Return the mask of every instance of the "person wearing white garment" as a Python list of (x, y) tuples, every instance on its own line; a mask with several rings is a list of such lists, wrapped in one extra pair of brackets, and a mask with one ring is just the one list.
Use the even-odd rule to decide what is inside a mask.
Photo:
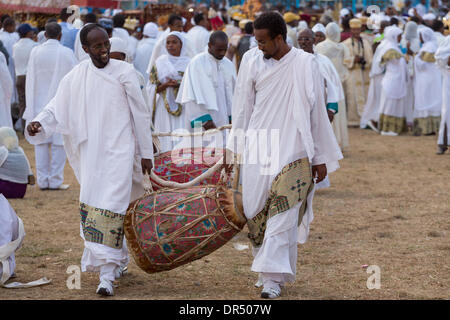
[(395, 136), (407, 131), (406, 119), (407, 105), (406, 107), (407, 97), (407, 87), (409, 80), (409, 76), (405, 59), (401, 52), (399, 45), (401, 38), (402, 30), (396, 26), (390, 26), (385, 29), (383, 42), (377, 49), (378, 53), (376, 63), (385, 68), (384, 74), (381, 83), (381, 93), (379, 111), (380, 115), (379, 119), (378, 128), (381, 134)]
[[(167, 54), (166, 45), (166, 40), (168, 33), (176, 31), (182, 33), (183, 29), (183, 24), (181, 16), (172, 13), (168, 20), (168, 28), (159, 36), (157, 41), (153, 49), (150, 60), (147, 67), (147, 74), (150, 75), (152, 69), (155, 64), (156, 60), (162, 55)], [(184, 50), (189, 57), (193, 56), (191, 48), (186, 40), (186, 44)]]
[(81, 30), (86, 26), (92, 23), (97, 23), (97, 16), (93, 13), (89, 13), (85, 16), (84, 21), (85, 19), (85, 25), (78, 32), (75, 41), (74, 48), (74, 52), (75, 56), (79, 62), (89, 59), (89, 55), (84, 51), (80, 38)]
[[(216, 31), (211, 34), (208, 45), (208, 50), (199, 54), (191, 60), (187, 68), (180, 87), (176, 101), (184, 107), (185, 111), (186, 127), (193, 130), (198, 127), (208, 130), (230, 124), (232, 120), (232, 99), (235, 87), (236, 79), (236, 70), (233, 63), (225, 56), (228, 46), (228, 37), (223, 31)], [(224, 148), (226, 135), (224, 131), (213, 136), (205, 136), (204, 141), (211, 147)], [(210, 145), (207, 141), (213, 141)]]
[(324, 26), (320, 23), (317, 23), (312, 29), (313, 34), (314, 32), (315, 41), (315, 45), (323, 41), (325, 41), (326, 37), (326, 30)]
[(409, 80), (407, 86), (406, 116), (406, 119), (408, 127), (412, 128), (413, 124), (414, 95), (414, 84), (412, 80), (414, 75), (414, 59), (415, 55), (419, 52), (421, 43), (420, 42), (418, 31), (418, 27), (417, 23), (413, 21), (406, 22), (405, 28), (400, 45), (402, 51), (405, 55), (405, 58), (407, 63)]
[(152, 53), (157, 41), (158, 32), (158, 28), (156, 24), (152, 22), (148, 22), (144, 27), (143, 32), (143, 39), (139, 41), (136, 51), (135, 58), (133, 62), (136, 69), (144, 76), (146, 85), (149, 80), (149, 73), (147, 73), (147, 69)]
[(227, 144), (226, 163), (230, 163), (234, 153), (242, 155), (242, 182), (243, 204), (252, 245), (254, 258), (251, 270), (260, 274), (260, 280), (257, 285), (263, 284), (262, 298), (279, 298), (284, 283), (295, 281), (297, 261), (297, 242), (305, 243), (309, 232), (309, 225), (313, 218), (312, 203), (314, 184), (313, 179), (319, 182), (339, 167), (338, 160), (343, 157), (333, 133), (326, 111), (322, 77), (318, 71), (319, 67), (314, 56), (299, 49), (289, 47), (286, 41), (287, 29), (282, 16), (275, 12), (265, 12), (254, 20), (255, 36), (259, 47), (250, 50), (244, 55), (237, 81), (233, 102), (232, 130)]
[(437, 50), (435, 55), (436, 61), (441, 70), (443, 78), (442, 91), (442, 108), (441, 121), (439, 130), (438, 141), (437, 140), (438, 145), (437, 154), (442, 155), (449, 148), (450, 142), (450, 36), (447, 36), (440, 46)]
[(414, 119), (413, 135), (430, 135), (438, 132), (439, 128), (442, 103), (442, 76), (438, 66), (435, 64), (435, 53), (438, 47), (436, 39), (432, 29), (424, 27), (419, 30), (420, 39), (423, 45), (414, 59), (414, 111), (413, 115)]
[(13, 126), (11, 114), (11, 101), (13, 93), (13, 81), (9, 72), (6, 59), (4, 55), (0, 53), (0, 127), (8, 127), (12, 128)]
[[(121, 276), (129, 260), (123, 229), (123, 219), (130, 202), (136, 199), (131, 198), (134, 176), (139, 173), (141, 182), (145, 173), (149, 174), (152, 167), (153, 149), (150, 127), (151, 121), (139, 84), (134, 67), (126, 62), (110, 59), (110, 43), (107, 32), (98, 24), (90, 24), (82, 29), (80, 37), (84, 49), (91, 58), (80, 63), (70, 72), (61, 81), (55, 96), (27, 127), (28, 138), (36, 143), (44, 141), (55, 132), (62, 133), (68, 159), (80, 184), (80, 213), (81, 217), (80, 234), (84, 240), (85, 249), (81, 261), (81, 271), (100, 272), (100, 283), (96, 292), (101, 295), (114, 295), (112, 282)], [(139, 157), (142, 170), (134, 170), (135, 156)], [(137, 155), (136, 144), (139, 150)]]
[(27, 70), (30, 54), (32, 49), (38, 45), (38, 43), (32, 40), (34, 34), (33, 30), (29, 24), (23, 24), (19, 26), (18, 31), (20, 36), (20, 40), (14, 44), (13, 49), (13, 56), (15, 68), (16, 80), (16, 87), (18, 96), (19, 108), (19, 119), (15, 125), (16, 129), (17, 129), (23, 132), (25, 122), (22, 117), (26, 107), (25, 91)]
[[(185, 116), (186, 112), (185, 107), (175, 101), (182, 79), (190, 60), (186, 53), (187, 49), (186, 39), (181, 32), (174, 31), (169, 33), (166, 39), (166, 47), (167, 53), (160, 56), (156, 61), (150, 72), (150, 80), (147, 85), (148, 91), (149, 103), (151, 109), (154, 126), (157, 132), (172, 132), (178, 129), (186, 129), (186, 123)], [(165, 152), (174, 149), (177, 140), (172, 139), (172, 137), (160, 137), (161, 148), (160, 152)]]
[(16, 277), (15, 272), (16, 264), (14, 251), (11, 255), (4, 257), (2, 249), (4, 248), (6, 253), (6, 246), (15, 240), (19, 241), (13, 250), (15, 251), (21, 246), (24, 235), (25, 236), (24, 232), (19, 240), (19, 219), (6, 198), (0, 193), (0, 286), (5, 283), (8, 279)]
[[(301, 31), (298, 36), (299, 47), (306, 52), (314, 54), (317, 62), (322, 79), (325, 102), (329, 120), (333, 124), (335, 120), (340, 115), (338, 106), (339, 102), (345, 100), (342, 84), (339, 76), (331, 61), (325, 56), (314, 52), (313, 46), (316, 39), (314, 34), (310, 28)], [(348, 141), (347, 126), (344, 132), (336, 132), (334, 124), (333, 129), (337, 140), (341, 147), (341, 150), (348, 146)], [(329, 177), (328, 176), (316, 185), (316, 190), (329, 187), (330, 185)], [(343, 135), (347, 144), (345, 146), (341, 144)]]
[[(345, 65), (345, 61), (350, 61), (350, 56), (348, 48), (340, 42), (340, 31), (339, 26), (333, 22), (327, 25), (325, 32), (327, 39), (317, 44), (314, 49), (315, 53), (325, 56), (331, 61), (339, 77), (342, 86), (348, 78), (349, 72)], [(349, 148), (349, 143), (347, 123), (347, 116), (345, 98), (345, 94), (343, 99), (338, 101), (338, 109), (339, 111), (335, 116), (332, 124), (334, 133), (339, 144), (343, 150)]]
[(194, 18), (195, 26), (188, 31), (186, 36), (189, 44), (191, 46), (194, 56), (205, 51), (209, 41), (210, 32), (207, 30), (209, 23), (206, 17), (201, 13), (195, 13)]
[[(77, 61), (72, 50), (59, 42), (62, 35), (62, 27), (55, 22), (45, 24), (45, 35), (48, 40), (43, 44), (36, 47), (31, 51), (28, 69), (26, 85), (26, 96), (27, 106), (24, 115), (24, 119), (28, 122), (32, 121), (44, 108), (54, 96), (63, 77), (73, 69), (78, 62)], [(66, 157), (61, 134), (56, 133), (43, 142), (35, 145), (35, 152), (37, 179), (37, 183), (40, 189), (45, 190), (67, 189), (69, 185), (63, 185), (64, 177), (64, 168), (66, 161)]]
[(14, 61), (13, 56), (13, 46), (20, 38), (17, 32), (15, 32), (15, 21), (11, 18), (6, 18), (3, 22), (2, 27), (3, 25), (3, 32), (0, 33), (0, 40), (3, 44), (9, 55), (9, 58), (7, 62), (8, 67), (11, 77), (13, 81), (13, 91), (11, 104), (18, 102), (18, 99), (16, 85), (16, 78)]
[(122, 39), (127, 44), (127, 48), (128, 48), (130, 40), (129, 41), (130, 36), (128, 31), (124, 28), (125, 21), (125, 17), (124, 15), (119, 13), (120, 14), (116, 14), (113, 18), (113, 25), (114, 27), (112, 35), (114, 37), (118, 37)]

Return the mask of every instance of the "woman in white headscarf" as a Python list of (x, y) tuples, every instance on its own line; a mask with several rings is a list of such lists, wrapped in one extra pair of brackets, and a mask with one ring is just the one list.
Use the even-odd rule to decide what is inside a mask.
[(450, 142), (450, 36), (447, 36), (444, 40), (441, 45), (437, 50), (435, 56), (436, 62), (441, 70), (443, 76), (442, 93), (442, 108), (441, 121), (439, 130), (438, 143), (438, 149), (437, 154), (443, 154), (448, 149)]
[(34, 184), (34, 177), (30, 167), (29, 162), (23, 150), (19, 145), (17, 136), (14, 130), (8, 127), (0, 127), (0, 192), (7, 198), (23, 198), (26, 192), (27, 184)]
[(326, 30), (322, 23), (317, 23), (312, 29), (313, 33), (314, 31), (315, 41), (315, 45), (325, 40), (326, 38)]
[(152, 55), (153, 49), (157, 41), (158, 35), (158, 27), (154, 22), (150, 22), (145, 25), (143, 31), (143, 39), (139, 41), (136, 51), (134, 62), (135, 68), (143, 75), (145, 79), (146, 85), (149, 79), (149, 75), (147, 71), (148, 64)]
[[(161, 56), (155, 61), (155, 65), (151, 68), (150, 79), (147, 86), (148, 89), (154, 127), (157, 132), (171, 132), (185, 127), (184, 111), (182, 105), (175, 102), (179, 86), (190, 59), (187, 54), (186, 41), (182, 33), (175, 31), (168, 34), (166, 40), (166, 48), (168, 53)], [(177, 142), (170, 137), (160, 137), (161, 148), (161, 152), (165, 152), (173, 149)]]
[[(402, 51), (405, 55), (405, 58), (407, 63), (409, 76), (412, 78), (414, 75), (414, 58), (420, 49), (420, 42), (417, 23), (413, 21), (408, 21), (405, 26), (405, 31), (401, 40), (400, 45)], [(409, 81), (407, 91), (407, 100), (406, 104), (407, 110), (407, 122), (408, 126), (412, 126), (413, 118), (414, 92), (413, 81)]]
[(376, 50), (381, 50), (377, 56), (376, 63), (381, 66), (385, 66), (385, 70), (381, 85), (380, 112), (378, 127), (382, 135), (390, 135), (395, 136), (407, 130), (406, 121), (406, 102), (407, 86), (409, 78), (405, 59), (401, 52), (399, 45), (401, 38), (402, 30), (396, 26), (390, 26), (385, 29), (383, 42)]
[(436, 39), (433, 30), (427, 27), (419, 28), (420, 39), (423, 45), (414, 59), (414, 111), (413, 115), (414, 119), (414, 135), (429, 135), (438, 132), (439, 128), (442, 103), (442, 77), (438, 67), (435, 62), (435, 53), (438, 47)]

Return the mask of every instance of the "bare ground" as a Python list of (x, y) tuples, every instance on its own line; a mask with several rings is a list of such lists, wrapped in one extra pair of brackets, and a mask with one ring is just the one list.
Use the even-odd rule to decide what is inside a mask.
[[(380, 136), (368, 130), (350, 129), (350, 148), (341, 164), (341, 169), (330, 175), (332, 188), (317, 192), (314, 201), (315, 217), (308, 242), (299, 246), (297, 281), (285, 288), (281, 299), (450, 299), (450, 200), (449, 196), (450, 160), (449, 154), (436, 156), (436, 136), (414, 137), (409, 135), (397, 137)], [(80, 290), (69, 290), (66, 285), (67, 269), (70, 265), (79, 265), (83, 249), (83, 243), (79, 235), (78, 195), (79, 188), (70, 166), (66, 164), (64, 181), (72, 186), (66, 191), (40, 191), (37, 186), (30, 187), (24, 200), (11, 200), (10, 203), (24, 222), (27, 234), (22, 247), (16, 255), (18, 277), (13, 281), (28, 282), (44, 276), (52, 279), (52, 283), (42, 287), (26, 289), (0, 289), (0, 299), (98, 299), (95, 290), (98, 284), (97, 274), (82, 273)], [(121, 279), (112, 299), (259, 299), (260, 290), (253, 286), (257, 276), (250, 270), (252, 259), (251, 250), (236, 251), (234, 243), (248, 244), (245, 231), (225, 246), (203, 259), (167, 272), (149, 275), (140, 270), (132, 260), (129, 266), (130, 274)], [(381, 288), (369, 290), (366, 285), (369, 275), (364, 265), (378, 265), (381, 271)], [(21, 138), (21, 144), (34, 165), (34, 149)]]

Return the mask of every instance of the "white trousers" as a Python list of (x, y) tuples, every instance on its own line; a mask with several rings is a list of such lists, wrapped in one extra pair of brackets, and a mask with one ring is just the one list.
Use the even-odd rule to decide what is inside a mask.
[(281, 286), (288, 282), (295, 282), (297, 259), (299, 234), (298, 221), (298, 214), (301, 203), (299, 203), (295, 206), (282, 214), (287, 216), (283, 217), (294, 222), (290, 224), (291, 227), (280, 231), (272, 230), (273, 225), (268, 221), (263, 244), (258, 248), (253, 248), (253, 253), (254, 259), (251, 270), (255, 272), (261, 273), (263, 280), (265, 286), (275, 283)]
[(37, 172), (37, 183), (40, 188), (57, 188), (63, 183), (64, 179), (64, 168), (66, 160), (66, 154), (63, 146), (56, 145), (49, 143), (45, 143), (43, 144), (35, 145), (36, 170)]

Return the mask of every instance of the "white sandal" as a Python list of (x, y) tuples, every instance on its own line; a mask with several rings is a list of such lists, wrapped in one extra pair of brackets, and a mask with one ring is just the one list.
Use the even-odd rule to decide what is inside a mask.
[(280, 297), (281, 293), (281, 289), (277, 289), (269, 287), (270, 288), (265, 288), (263, 289), (261, 294), (261, 298), (270, 299), (274, 299)]

